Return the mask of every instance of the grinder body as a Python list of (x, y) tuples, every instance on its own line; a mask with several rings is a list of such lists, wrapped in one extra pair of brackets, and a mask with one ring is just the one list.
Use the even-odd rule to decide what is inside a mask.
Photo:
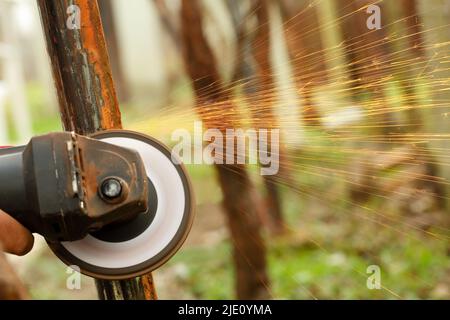
[[(55, 133), (34, 138), (25, 146), (4, 149), (0, 149), (0, 208), (12, 216), (33, 232), (41, 234), (49, 241), (72, 241), (82, 239), (88, 234), (110, 223), (128, 219), (147, 209), (147, 180), (145, 170), (139, 155), (134, 151), (119, 147), (71, 133)], [(102, 194), (102, 184), (109, 179), (117, 182), (121, 192), (114, 199)]]
[(21, 146), (22, 147), (6, 148), (0, 149), (0, 208), (7, 212), (13, 212), (16, 219), (21, 220), (21, 216), (26, 212), (26, 197), (24, 176), (23, 167), (23, 152), (26, 146)]
[(185, 168), (179, 159), (175, 159), (168, 148), (158, 141), (143, 134), (125, 130), (109, 130), (86, 137), (70, 133), (54, 133), (32, 138), (26, 146), (0, 149), (0, 209), (11, 215), (30, 230), (44, 236), (55, 255), (69, 266), (75, 265), (84, 274), (101, 279), (120, 280), (145, 274), (154, 270), (170, 259), (185, 241), (193, 222), (194, 206), (192, 187)]

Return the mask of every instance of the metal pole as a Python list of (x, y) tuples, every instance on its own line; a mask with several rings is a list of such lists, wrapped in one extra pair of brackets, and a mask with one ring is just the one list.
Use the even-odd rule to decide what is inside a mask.
[[(122, 128), (120, 111), (115, 90), (101, 22), (97, 1), (89, 0), (38, 0), (38, 5), (44, 30), (48, 51), (51, 61), (53, 76), (58, 95), (60, 111), (64, 129), (68, 131), (74, 131), (84, 135), (104, 130)], [(95, 280), (100, 299), (110, 299), (114, 300), (129, 299), (156, 299), (156, 293), (153, 282), (152, 275), (150, 274), (135, 279), (116, 281)]]

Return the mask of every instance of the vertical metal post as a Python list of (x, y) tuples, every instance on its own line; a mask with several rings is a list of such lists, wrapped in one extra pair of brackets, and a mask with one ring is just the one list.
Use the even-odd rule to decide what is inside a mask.
[[(53, 76), (57, 91), (62, 122), (65, 130), (77, 132), (84, 135), (104, 130), (121, 128), (121, 117), (114, 85), (101, 22), (97, 1), (89, 0), (38, 0), (38, 5), (52, 67)], [(140, 278), (118, 281), (110, 281), (96, 280), (97, 287), (100, 299), (156, 299), (156, 294), (151, 273)]]

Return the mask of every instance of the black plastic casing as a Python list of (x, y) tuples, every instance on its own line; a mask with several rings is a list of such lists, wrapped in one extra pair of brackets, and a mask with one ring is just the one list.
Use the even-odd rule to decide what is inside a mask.
[[(48, 135), (32, 138), (27, 146), (4, 149), (0, 149), (0, 208), (15, 218), (31, 231), (41, 234), (49, 241), (72, 241), (81, 239), (89, 233), (113, 222), (129, 219), (139, 213), (147, 210), (147, 180), (143, 164), (137, 152), (70, 133), (57, 133)], [(112, 176), (123, 182), (125, 192), (122, 198), (114, 202), (105, 201), (100, 195), (98, 190), (104, 178)]]

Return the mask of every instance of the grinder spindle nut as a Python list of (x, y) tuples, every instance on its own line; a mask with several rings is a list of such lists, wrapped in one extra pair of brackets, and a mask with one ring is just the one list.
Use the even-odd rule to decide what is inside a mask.
[(122, 194), (122, 186), (120, 181), (116, 178), (106, 178), (101, 185), (100, 190), (101, 195), (105, 198), (109, 199), (110, 200), (119, 198)]

